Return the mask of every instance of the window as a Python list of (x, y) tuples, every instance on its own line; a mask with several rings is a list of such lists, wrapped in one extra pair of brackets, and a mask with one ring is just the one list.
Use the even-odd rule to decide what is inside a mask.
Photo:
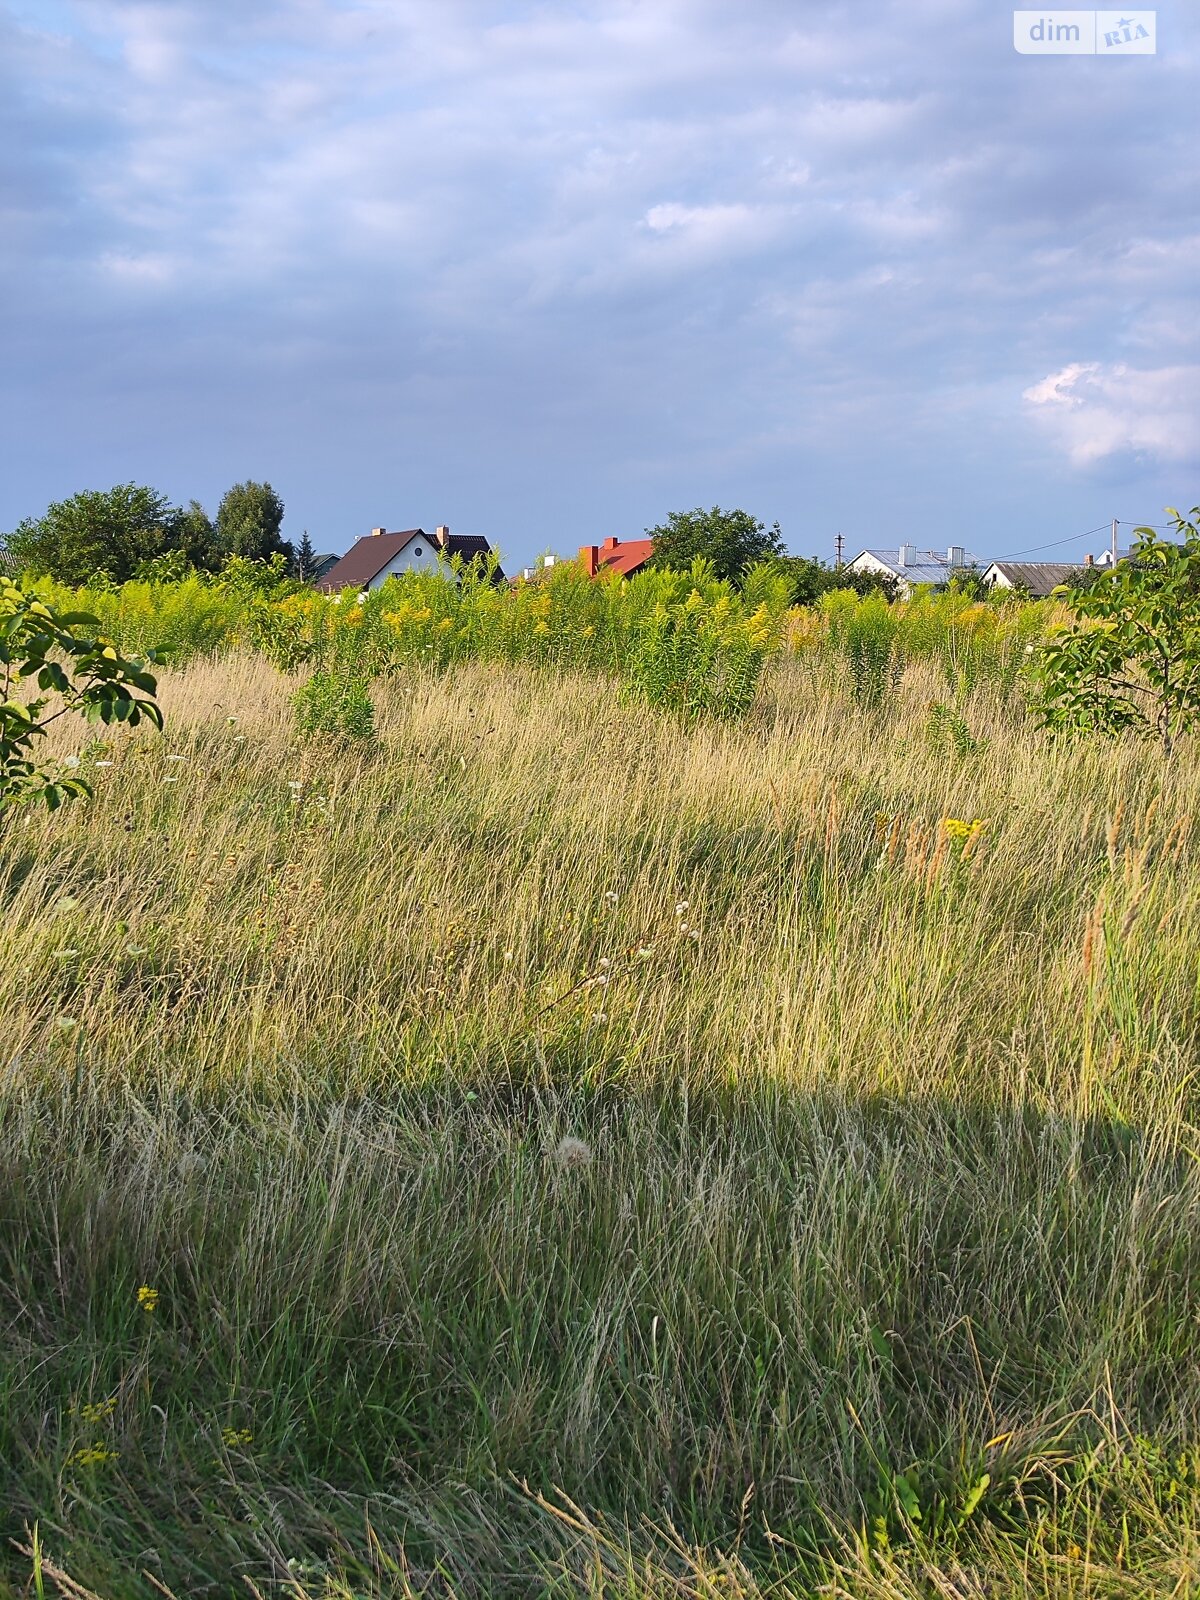
[(415, 550), (415, 556), (420, 557), (422, 554), (422, 550), (419, 545)]

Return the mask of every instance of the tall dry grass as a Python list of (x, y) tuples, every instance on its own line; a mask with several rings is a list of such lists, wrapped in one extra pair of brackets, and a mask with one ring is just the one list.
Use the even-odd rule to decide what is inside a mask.
[(1195, 1168), (1197, 765), (1131, 745), (1050, 746), (986, 692), (969, 701), (974, 752), (948, 753), (929, 718), (940, 680), (913, 668), (882, 713), (865, 712), (802, 661), (785, 661), (748, 722), (691, 729), (619, 700), (602, 682), (481, 665), (377, 685), (378, 749), (297, 744), (285, 681), (253, 657), (230, 657), (164, 679), (168, 733), (81, 747), (96, 801), (57, 818), (28, 817), (5, 838), (0, 1158), (0, 1498), (26, 1551), (34, 1522), (53, 1566), (107, 1596), (151, 1592), (144, 1570), (182, 1595), (293, 1578), (309, 1594), (789, 1594), (916, 1595), (1184, 1593), (1196, 1577), (1200, 1181)]

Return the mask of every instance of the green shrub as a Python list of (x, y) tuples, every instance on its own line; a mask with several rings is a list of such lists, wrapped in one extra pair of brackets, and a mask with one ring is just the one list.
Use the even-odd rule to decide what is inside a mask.
[(374, 708), (366, 679), (362, 676), (340, 672), (318, 671), (312, 675), (293, 697), (299, 731), (306, 736), (321, 735), (349, 740), (368, 741), (374, 738)]

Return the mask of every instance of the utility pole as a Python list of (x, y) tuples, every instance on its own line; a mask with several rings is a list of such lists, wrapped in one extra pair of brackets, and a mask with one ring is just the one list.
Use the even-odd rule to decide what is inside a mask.
[(1118, 519), (1113, 518), (1111, 528), (1111, 547), (1112, 563), (1114, 570), (1117, 563), (1118, 555)]
[(835, 547), (836, 553), (835, 568), (840, 570), (843, 564), (844, 537), (840, 531), (836, 534), (835, 541)]

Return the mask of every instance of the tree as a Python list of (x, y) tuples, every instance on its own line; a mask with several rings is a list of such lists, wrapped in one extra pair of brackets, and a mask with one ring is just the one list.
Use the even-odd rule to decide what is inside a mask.
[(14, 569), (52, 576), (65, 584), (80, 586), (99, 573), (118, 583), (128, 580), (142, 561), (153, 559), (170, 547), (178, 517), (186, 516), (151, 488), (129, 484), (119, 485), (107, 492), (89, 491), (50, 505), (42, 517), (23, 521), (5, 541)]
[(303, 581), (311, 581), (314, 575), (317, 563), (317, 555), (306, 528), (296, 549), (294, 576)]
[(1159, 539), (1151, 527), (1137, 528), (1131, 556), (1085, 592), (1075, 591), (1070, 598), (1078, 621), (1044, 644), (1036, 668), (1039, 694), (1035, 709), (1043, 726), (1053, 731), (1094, 731), (1112, 735), (1128, 730), (1159, 739), (1168, 758), (1180, 734), (1200, 723), (1200, 507), (1194, 507), (1188, 519), (1168, 507), (1179, 541)]
[[(53, 811), (67, 799), (85, 797), (91, 792), (85, 780), (33, 761), (34, 747), (51, 722), (72, 711), (89, 719), (134, 726), (146, 719), (161, 729), (163, 718), (155, 699), (156, 681), (145, 668), (156, 660), (152, 650), (146, 660), (125, 659), (91, 630), (99, 626), (95, 618), (84, 613), (59, 611), (8, 579), (0, 580), (0, 834), (13, 806), (39, 798)], [(17, 691), (32, 682), (40, 692), (26, 699)]]
[(784, 548), (778, 521), (769, 529), (747, 512), (740, 510), (725, 511), (715, 506), (709, 511), (698, 508), (691, 511), (670, 513), (665, 524), (644, 530), (655, 543), (649, 566), (686, 571), (697, 557), (703, 557), (711, 563), (717, 577), (740, 583), (749, 569), (757, 563), (783, 556)]
[(832, 568), (816, 558), (800, 556), (784, 555), (772, 564), (789, 585), (789, 603), (793, 606), (811, 606), (816, 604), (824, 594), (832, 590), (850, 590), (862, 596), (881, 592), (890, 601), (896, 599), (896, 583), (887, 574), (874, 572), (852, 571), (846, 567)]
[(284, 514), (284, 504), (269, 483), (248, 481), (230, 487), (221, 500), (216, 517), (216, 540), (224, 555), (238, 555), (262, 561), (279, 552), (291, 558), (291, 547), (282, 539), (280, 531)]
[(199, 502), (193, 498), (186, 509), (179, 509), (172, 514), (169, 530), (169, 549), (178, 552), (190, 566), (197, 569), (215, 571), (219, 567), (221, 555), (213, 522)]

